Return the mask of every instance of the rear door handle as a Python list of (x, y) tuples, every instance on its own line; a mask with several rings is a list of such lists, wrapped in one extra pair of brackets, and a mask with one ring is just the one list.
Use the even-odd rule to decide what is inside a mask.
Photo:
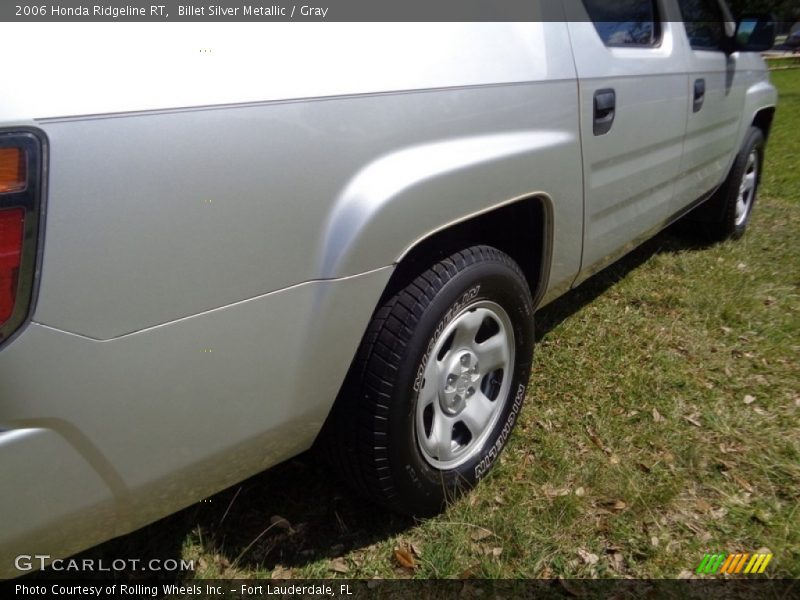
[(704, 102), (705, 96), (705, 79), (697, 79), (694, 84), (693, 112), (698, 112), (702, 107)]
[(595, 136), (604, 135), (611, 129), (615, 118), (616, 106), (616, 97), (615, 90), (611, 89), (602, 89), (596, 91), (594, 95), (594, 115), (593, 132)]

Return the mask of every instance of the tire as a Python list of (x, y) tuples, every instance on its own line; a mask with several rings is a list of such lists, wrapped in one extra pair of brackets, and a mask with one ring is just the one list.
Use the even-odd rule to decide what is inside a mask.
[(394, 511), (421, 517), (437, 514), (448, 502), (472, 487), (488, 472), (507, 442), (522, 405), (531, 367), (534, 340), (533, 307), (529, 286), (519, 267), (509, 256), (490, 246), (476, 246), (457, 252), (428, 269), (378, 308), (367, 330), (355, 362), (323, 431), (324, 451), (338, 469), (361, 494)]
[(751, 127), (726, 179), (722, 185), (707, 202), (708, 206), (701, 206), (698, 213), (704, 216), (700, 225), (700, 232), (706, 238), (712, 241), (719, 241), (727, 239), (738, 239), (744, 234), (748, 225), (756, 199), (763, 161), (764, 139), (762, 131), (755, 127)]

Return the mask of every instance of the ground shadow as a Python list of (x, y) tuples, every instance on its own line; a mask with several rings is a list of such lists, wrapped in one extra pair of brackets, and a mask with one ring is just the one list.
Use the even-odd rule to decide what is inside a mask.
[(541, 309), (536, 313), (536, 342), (540, 341), (561, 322), (587, 305), (644, 263), (657, 254), (674, 253), (703, 250), (711, 246), (713, 242), (705, 241), (689, 224), (678, 222), (647, 241), (603, 270), (597, 273), (576, 287)]
[[(195, 561), (195, 570), (201, 572), (207, 569), (219, 574), (231, 574), (236, 567), (268, 577), (275, 566), (291, 569), (324, 559), (333, 559), (396, 534), (412, 526), (415, 520), (384, 510), (358, 497), (328, 468), (315, 449), (248, 479), (186, 509), (127, 535), (109, 541), (77, 555), (76, 560), (99, 559), (107, 566), (117, 559), (134, 560), (138, 566), (149, 564), (151, 560), (191, 558), (193, 552), (184, 550), (187, 543), (203, 549), (203, 562)], [(99, 574), (91, 578), (124, 582), (172, 583), (191, 578), (192, 572), (156, 572), (149, 570), (126, 569), (118, 572)], [(48, 570), (31, 578), (86, 579), (87, 573), (55, 572)]]

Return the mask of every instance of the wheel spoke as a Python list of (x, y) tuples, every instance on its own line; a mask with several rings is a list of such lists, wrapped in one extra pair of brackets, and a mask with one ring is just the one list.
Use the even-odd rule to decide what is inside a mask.
[(468, 400), (465, 408), (458, 418), (466, 425), (472, 435), (473, 439), (477, 439), (484, 431), (492, 417), (497, 405), (487, 398), (482, 392), (478, 391), (475, 395)]
[(434, 454), (441, 461), (451, 460), (453, 458), (452, 445), (452, 432), (454, 421), (448, 417), (435, 404), (434, 411), (433, 423), (430, 440), (432, 454)]
[(487, 374), (501, 368), (507, 369), (509, 358), (508, 340), (503, 328), (500, 331), (485, 341), (475, 346), (475, 351), (478, 358), (481, 374)]
[(746, 203), (742, 194), (737, 200), (736, 207), (736, 214), (737, 222), (743, 216), (746, 210)]
[(742, 192), (748, 193), (752, 191), (755, 187), (756, 179), (756, 175), (754, 170), (753, 172), (746, 174), (742, 182)]
[(433, 389), (434, 391), (438, 389), (439, 379), (441, 375), (441, 365), (437, 359), (435, 351), (429, 356), (428, 362), (425, 367), (423, 375), (425, 384), (424, 387)]
[(421, 416), (427, 406), (432, 403), (438, 403), (438, 396), (439, 388), (437, 379), (427, 375), (427, 368), (424, 383), (420, 389), (417, 400), (417, 413)]
[(738, 227), (745, 222), (753, 202), (756, 193), (758, 169), (758, 157), (756, 152), (751, 152), (748, 158), (743, 176), (740, 183), (739, 193), (736, 199), (735, 210), (735, 223)]
[(485, 316), (485, 310), (477, 309), (464, 315), (459, 319), (451, 348), (453, 350), (472, 347), (477, 333), (480, 328)]

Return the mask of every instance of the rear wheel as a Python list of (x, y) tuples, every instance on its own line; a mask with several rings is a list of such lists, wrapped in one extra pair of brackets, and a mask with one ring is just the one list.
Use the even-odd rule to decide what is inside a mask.
[(454, 254), (432, 266), (378, 309), (367, 331), (350, 377), (327, 423), (324, 433), (330, 457), (358, 490), (375, 501), (397, 511), (422, 516), (438, 513), (450, 498), (473, 486), (486, 474), (505, 445), (522, 406), (531, 365), (534, 336), (532, 299), (526, 280), (514, 261), (495, 247), (475, 246)]

